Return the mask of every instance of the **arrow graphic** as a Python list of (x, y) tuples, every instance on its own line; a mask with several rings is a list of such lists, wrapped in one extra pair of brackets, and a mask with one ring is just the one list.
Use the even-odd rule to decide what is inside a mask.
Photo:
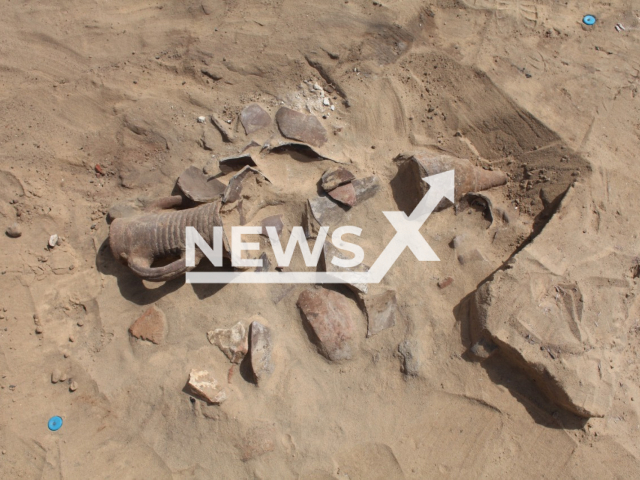
[(186, 283), (271, 283), (352, 284), (379, 283), (388, 272), (405, 248), (409, 248), (418, 261), (439, 261), (438, 257), (419, 231), (422, 226), (443, 198), (454, 201), (455, 184), (454, 169), (421, 179), (431, 186), (409, 217), (402, 211), (388, 211), (383, 213), (396, 230), (395, 235), (367, 272), (186, 272)]

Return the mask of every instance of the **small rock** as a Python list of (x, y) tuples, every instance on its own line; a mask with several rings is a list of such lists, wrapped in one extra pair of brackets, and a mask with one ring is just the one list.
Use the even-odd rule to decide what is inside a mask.
[(324, 172), (322, 176), (321, 183), (323, 189), (328, 192), (340, 186), (351, 182), (355, 180), (355, 176), (351, 172), (346, 169), (342, 167), (333, 167)]
[(466, 237), (465, 235), (458, 235), (453, 238), (452, 242), (453, 248), (457, 250), (460, 249), (464, 242)]
[(350, 207), (354, 206), (357, 202), (355, 189), (352, 183), (349, 183), (338, 187), (332, 190), (328, 193), (333, 199), (341, 203)]
[(192, 369), (189, 375), (188, 385), (194, 394), (209, 403), (216, 404), (220, 404), (226, 400), (227, 396), (226, 391), (222, 388), (220, 386), (218, 382), (208, 371), (202, 370)]
[(83, 320), (81, 319), (77, 321), (77, 326), (82, 327), (84, 324)]
[(395, 291), (389, 290), (378, 295), (365, 297), (364, 301), (365, 305), (365, 309), (368, 321), (368, 327), (367, 338), (395, 325), (397, 306), (397, 300)]
[(217, 159), (213, 158), (209, 160), (203, 168), (203, 172), (205, 175), (209, 175), (213, 176), (218, 175), (220, 172), (221, 174), (219, 162)]
[(323, 100), (323, 105), (326, 106), (330, 106), (330, 102), (328, 98), (325, 97)]
[[(273, 373), (274, 367), (271, 359), (272, 347), (271, 333), (270, 329), (257, 320), (250, 323), (250, 357), (252, 369), (257, 383), (260, 383)], [(260, 320), (264, 320), (260, 317), (256, 317)]]
[(39, 325), (37, 325), (35, 330), (36, 334), (42, 334), (43, 332), (43, 327)]
[(69, 338), (69, 342), (75, 342), (75, 338), (74, 335), (70, 335)]
[(328, 140), (326, 130), (315, 116), (297, 112), (286, 107), (281, 107), (276, 114), (276, 120), (279, 128), (283, 136), (291, 139), (300, 141), (320, 148)]
[(218, 329), (208, 332), (207, 335), (209, 342), (219, 347), (222, 352), (230, 359), (232, 363), (240, 363), (248, 351), (248, 339), (245, 327), (239, 322), (229, 329)]
[(166, 326), (166, 318), (163, 312), (159, 308), (154, 305), (152, 305), (133, 323), (129, 329), (129, 332), (133, 337), (151, 342), (155, 344), (161, 344), (164, 342)]
[(453, 283), (453, 278), (451, 277), (447, 277), (442, 280), (438, 282), (438, 287), (441, 289), (443, 289), (447, 287)]
[(59, 237), (57, 234), (54, 234), (50, 236), (48, 243), (49, 247), (51, 248), (55, 247), (58, 243)]
[(69, 391), (72, 392), (76, 391), (78, 387), (77, 382), (76, 382), (73, 380), (71, 380), (69, 386)]
[(284, 226), (282, 220), (282, 215), (276, 215), (264, 218), (261, 222), (262, 230), (262, 236), (268, 236), (267, 232), (266, 227), (272, 226), (276, 228), (277, 233), (279, 236), (282, 232)]
[(6, 235), (9, 237), (13, 238), (17, 238), (21, 236), (22, 234), (22, 230), (18, 223), (14, 222), (13, 224), (9, 226), (6, 230)]
[(297, 304), (303, 314), (304, 319), (308, 322), (315, 334), (315, 339), (319, 352), (328, 359), (334, 361), (347, 360), (352, 357), (350, 341), (355, 333), (355, 324), (350, 314), (348, 301), (346, 297), (331, 290), (320, 288), (306, 290), (301, 293), (298, 299)]
[(67, 381), (68, 377), (69, 376), (65, 373), (62, 373), (59, 378), (60, 383), (61, 382), (63, 382)]
[(268, 113), (257, 104), (252, 104), (243, 109), (240, 115), (240, 121), (245, 129), (245, 133), (248, 135), (270, 125), (272, 122), (271, 118)]
[(198, 123), (205, 123), (206, 119), (206, 117), (204, 116), (199, 116), (197, 119)]
[(415, 340), (405, 340), (397, 347), (404, 360), (403, 365), (403, 374), (411, 376), (416, 376), (419, 374), (419, 370), (421, 366), (421, 358), (419, 346)]
[(68, 351), (67, 353), (66, 350), (63, 354), (64, 358), (69, 358), (70, 355)]
[(51, 374), (51, 383), (55, 384), (62, 380), (61, 378), (62, 374), (60, 370), (56, 368), (53, 371)]

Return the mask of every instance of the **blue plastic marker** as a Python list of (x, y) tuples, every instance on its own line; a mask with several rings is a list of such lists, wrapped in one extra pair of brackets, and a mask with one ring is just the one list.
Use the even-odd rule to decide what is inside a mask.
[(54, 416), (49, 419), (48, 424), (48, 428), (52, 431), (56, 431), (60, 429), (63, 423), (63, 419), (59, 416)]
[(590, 26), (595, 24), (596, 22), (596, 17), (592, 15), (585, 15), (583, 18), (583, 23), (586, 25)]

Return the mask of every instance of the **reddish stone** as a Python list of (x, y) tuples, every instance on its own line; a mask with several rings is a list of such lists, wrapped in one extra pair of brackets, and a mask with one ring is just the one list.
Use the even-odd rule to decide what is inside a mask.
[(447, 277), (442, 280), (438, 282), (438, 287), (441, 289), (443, 289), (447, 287), (453, 283), (453, 278), (451, 277)]
[(355, 333), (355, 324), (349, 310), (349, 302), (345, 296), (330, 290), (320, 288), (305, 290), (300, 294), (297, 304), (315, 334), (317, 346), (320, 353), (330, 360), (337, 361), (350, 359), (352, 355), (350, 341)]
[(333, 167), (325, 172), (322, 177), (322, 188), (327, 192), (332, 190), (342, 185), (349, 183), (354, 180), (355, 180), (355, 176), (349, 171), (342, 167)]
[(338, 187), (329, 192), (328, 193), (333, 199), (337, 201), (350, 207), (356, 205), (356, 192), (354, 187), (352, 183), (348, 183)]

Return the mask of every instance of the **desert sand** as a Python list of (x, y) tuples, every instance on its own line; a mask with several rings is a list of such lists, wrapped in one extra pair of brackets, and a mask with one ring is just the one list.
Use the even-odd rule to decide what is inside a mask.
[[(638, 478), (640, 474), (640, 301), (639, 195), (640, 187), (640, 8), (633, 2), (566, 2), (510, 0), (406, 1), (329, 0), (315, 3), (277, 0), (93, 1), (66, 0), (38, 2), (10, 0), (0, 6), (0, 344), (0, 477), (7, 479), (214, 479)], [(349, 285), (187, 284), (184, 275), (166, 282), (144, 282), (113, 256), (108, 237), (114, 218), (141, 215), (154, 199), (182, 193), (176, 179), (190, 166), (215, 177), (225, 189), (240, 167), (219, 161), (245, 152), (267, 179), (244, 192), (245, 209), (228, 202), (224, 213), (227, 224), (259, 225), (266, 216), (281, 215), (284, 237), (309, 220), (309, 200), (324, 196), (320, 184), (324, 171), (341, 165), (357, 179), (376, 177), (377, 191), (338, 211), (334, 224), (359, 226), (366, 264), (370, 266), (396, 233), (382, 211), (411, 212), (421, 194), (399, 157), (447, 155), (467, 160), (482, 171), (504, 171), (508, 183), (449, 203), (431, 215), (420, 231), (441, 261), (421, 262), (407, 249), (379, 284), (369, 284), (367, 294)], [(309, 140), (314, 149), (277, 147), (286, 141), (275, 117), (282, 106), (315, 117), (326, 134)], [(240, 120), (242, 110), (255, 103), (267, 113), (271, 123), (247, 134)], [(319, 323), (303, 306), (324, 294), (332, 301), (333, 323)], [(215, 331), (239, 324), (240, 347), (225, 352), (215, 344)], [(320, 345), (324, 332), (311, 327), (344, 329), (346, 337)], [(373, 326), (370, 313), (393, 308), (393, 322)], [(150, 309), (151, 332), (131, 325)], [(216, 381), (199, 392), (188, 385), (190, 378)], [(56, 414), (64, 420), (61, 429), (51, 432), (46, 423)], [(301, 255), (296, 254), (289, 270), (304, 270)], [(597, 16), (592, 27), (581, 22), (585, 13)], [(205, 259), (195, 271), (213, 270)], [(265, 237), (260, 247), (274, 260)]]

